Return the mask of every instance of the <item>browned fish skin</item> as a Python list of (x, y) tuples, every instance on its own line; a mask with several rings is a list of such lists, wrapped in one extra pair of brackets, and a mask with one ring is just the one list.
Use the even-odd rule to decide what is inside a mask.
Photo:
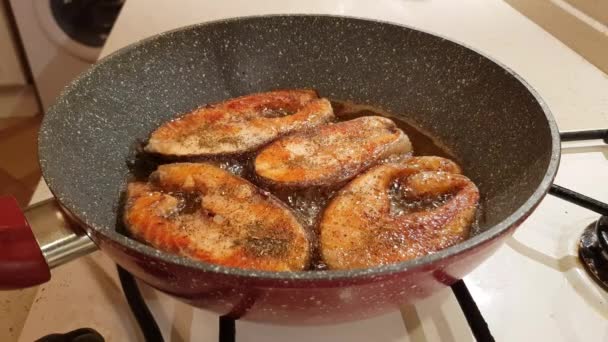
[[(398, 164), (383, 164), (375, 167), (354, 179), (335, 196), (325, 210), (320, 221), (320, 246), (323, 259), (331, 269), (350, 269), (371, 267), (408, 260), (446, 248), (467, 238), (475, 215), (479, 199), (479, 193), (476, 185), (463, 175), (450, 172), (460, 172), (460, 168), (452, 162), (438, 157), (415, 157)], [(449, 193), (448, 199), (438, 205), (402, 213), (392, 213), (389, 189), (395, 180), (402, 184), (408, 197), (413, 201), (422, 198), (438, 198)]]
[(277, 199), (243, 179), (210, 164), (202, 163), (173, 163), (159, 166), (146, 183), (138, 182), (129, 184), (124, 218), (125, 224), (134, 237), (159, 249), (216, 264), (240, 268), (273, 271), (296, 271), (305, 269), (308, 265), (310, 257), (309, 239), (307, 233), (289, 209)]
[(346, 121), (322, 126), (313, 130), (291, 134), (272, 143), (263, 149), (257, 156), (255, 160), (255, 172), (267, 183), (277, 186), (295, 187), (324, 186), (333, 185), (348, 180), (383, 159), (391, 155), (404, 154), (411, 152), (412, 148), (408, 137), (389, 119), (378, 116), (368, 116)]
[(252, 151), (284, 134), (320, 125), (334, 119), (331, 103), (325, 98), (319, 99), (314, 90), (278, 90), (269, 92), (253, 94), (236, 98), (220, 103), (200, 108), (164, 124), (152, 133), (145, 148), (147, 152), (176, 157), (214, 156), (226, 154), (237, 154)]

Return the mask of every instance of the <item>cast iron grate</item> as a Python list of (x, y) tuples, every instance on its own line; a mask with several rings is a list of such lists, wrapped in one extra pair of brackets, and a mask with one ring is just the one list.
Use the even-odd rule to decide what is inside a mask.
[[(581, 194), (554, 184), (549, 191), (550, 194), (593, 211), (601, 215), (598, 221), (586, 228), (579, 242), (579, 256), (591, 276), (603, 287), (608, 290), (608, 204), (599, 201)], [(140, 294), (134, 279), (128, 272), (118, 267), (122, 287), (131, 309), (147, 341), (164, 341), (159, 328)], [(489, 342), (495, 341), (487, 323), (463, 280), (458, 280), (450, 286), (460, 306), (473, 334), (477, 341)], [(608, 129), (595, 130), (564, 132), (560, 134), (562, 141), (589, 140), (601, 139), (608, 144)], [(235, 318), (223, 316), (219, 318), (219, 342), (234, 342), (236, 338)]]
[[(589, 225), (584, 231), (579, 240), (578, 249), (579, 257), (586, 270), (595, 281), (603, 288), (608, 291), (608, 204), (602, 202), (571, 190), (559, 186), (555, 184), (550, 189), (549, 193), (555, 196), (595, 212), (601, 215), (597, 221)], [(602, 140), (608, 145), (608, 129), (595, 130), (564, 132), (560, 134), (562, 141), (589, 140)]]

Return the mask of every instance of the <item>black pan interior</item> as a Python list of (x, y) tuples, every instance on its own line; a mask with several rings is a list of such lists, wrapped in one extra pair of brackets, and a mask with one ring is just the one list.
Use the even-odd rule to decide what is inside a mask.
[(483, 56), (456, 43), (406, 27), (351, 18), (301, 15), (240, 18), (200, 25), (163, 34), (122, 50), (101, 61), (69, 86), (45, 116), (40, 135), (40, 159), (45, 179), (56, 196), (67, 208), (92, 228), (114, 236), (119, 205), (119, 195), (129, 171), (128, 162), (133, 160), (137, 142), (145, 139), (152, 129), (175, 115), (203, 104), (249, 93), (279, 88), (312, 87), (329, 98), (370, 104), (402, 117), (448, 146), (458, 157), (466, 172), (480, 186), (484, 216), (481, 221), (481, 231), (500, 223), (528, 201), (546, 177), (552, 178), (555, 172), (557, 151), (554, 124), (548, 113), (528, 87), (509, 71)]

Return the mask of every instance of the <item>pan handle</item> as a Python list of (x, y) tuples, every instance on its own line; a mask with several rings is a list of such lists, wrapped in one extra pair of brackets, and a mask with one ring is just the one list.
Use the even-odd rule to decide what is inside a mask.
[(13, 197), (0, 197), (0, 290), (17, 289), (37, 285), (50, 280), (50, 269), (96, 250), (96, 246), (86, 233), (66, 219), (66, 214), (61, 208), (57, 201), (50, 199), (36, 204), (22, 211)]

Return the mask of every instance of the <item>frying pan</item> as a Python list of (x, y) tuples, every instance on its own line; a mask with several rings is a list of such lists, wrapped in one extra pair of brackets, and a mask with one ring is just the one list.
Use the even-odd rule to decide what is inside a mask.
[[(272, 15), (229, 19), (182, 28), (146, 39), (104, 58), (68, 86), (44, 118), (39, 137), (39, 155), (44, 178), (55, 198), (27, 211), (25, 220), (11, 199), (1, 199), (0, 285), (4, 288), (31, 286), (48, 280), (50, 267), (92, 250), (92, 243), (135, 277), (157, 289), (196, 306), (249, 320), (293, 324), (334, 323), (374, 316), (426, 297), (458, 280), (487, 258), (537, 206), (548, 190), (558, 168), (560, 139), (553, 117), (538, 95), (520, 76), (494, 60), (456, 42), (403, 26), (349, 17), (310, 15)], [(461, 243), (429, 255), (401, 263), (350, 271), (268, 272), (230, 268), (192, 260), (159, 251), (126, 236), (120, 223), (121, 193), (141, 141), (160, 123), (200, 105), (262, 90), (313, 87), (324, 97), (373, 105), (401, 117), (450, 148), (468, 176), (480, 187), (481, 196), (480, 232)], [(37, 233), (38, 245), (29, 226)]]

